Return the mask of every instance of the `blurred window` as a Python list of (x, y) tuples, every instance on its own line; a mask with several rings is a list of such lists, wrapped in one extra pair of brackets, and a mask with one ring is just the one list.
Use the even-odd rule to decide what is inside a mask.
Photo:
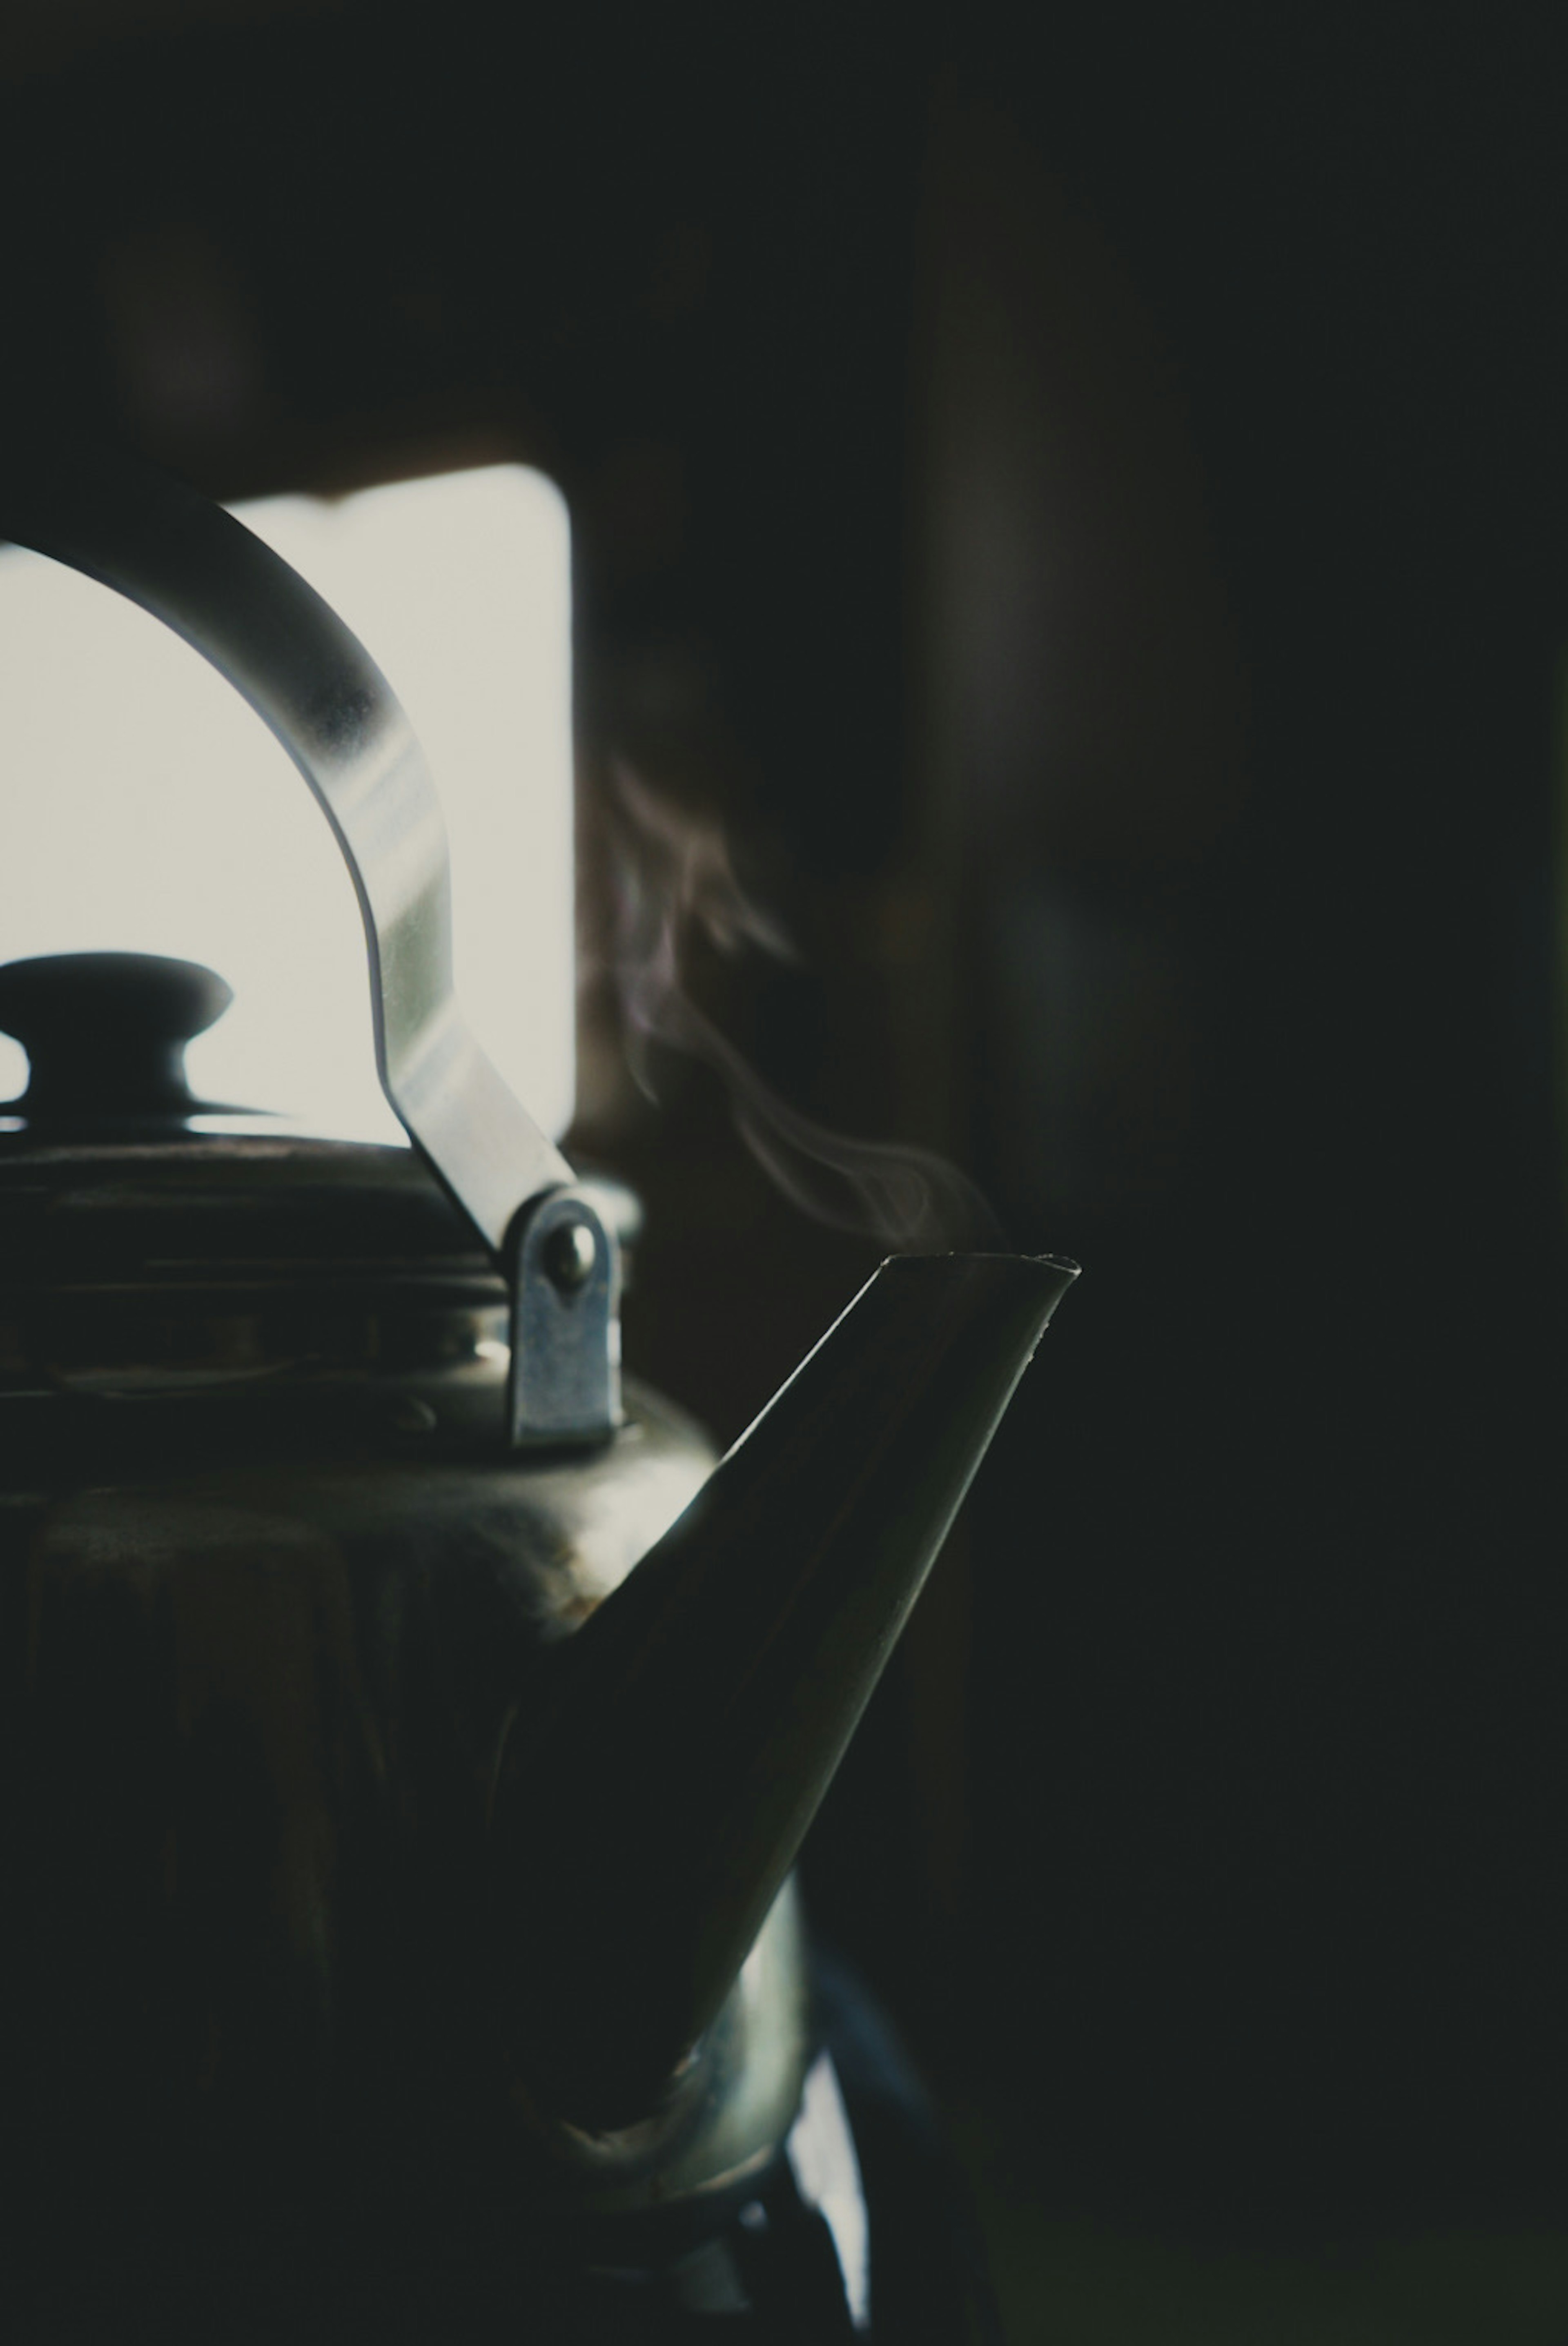
[[(92, 581), (16, 548), (0, 550), (0, 958), (110, 947), (184, 956), (213, 966), (235, 987), (235, 1005), (188, 1053), (192, 1084), (204, 1096), (287, 1112), (319, 1132), (361, 1139), (402, 1137), (375, 1080), (363, 932), (347, 872), (323, 817), (282, 750), (230, 687), (159, 623)], [(403, 703), (427, 752), (447, 818), (453, 857), (457, 983), (474, 1028), (535, 1118), (557, 1134), (572, 1115), (574, 1005), (569, 533), (564, 502), (551, 483), (520, 465), (429, 476), (329, 501), (287, 496), (232, 508), (321, 593), (361, 639)], [(25, 1055), (0, 1037), (0, 1097), (24, 1087)]]

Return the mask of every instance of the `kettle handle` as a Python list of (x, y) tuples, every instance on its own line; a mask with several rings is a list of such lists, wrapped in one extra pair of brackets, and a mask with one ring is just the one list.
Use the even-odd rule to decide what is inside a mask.
[(571, 1167), (523, 1107), (472, 1034), (453, 989), (448, 849), (441, 809), (423, 751), (399, 700), (359, 640), (297, 572), (223, 509), (181, 483), (101, 450), (40, 451), (34, 446), (22, 476), (0, 490), (0, 534), (100, 581), (170, 627), (230, 681), (278, 738), (319, 801), (347, 863), (361, 911), (369, 953), (376, 1054), (382, 1085), (399, 1119), (490, 1247), (499, 1252), (520, 1209), (542, 1191), (574, 1179)]
[[(318, 799), (346, 862), (364, 919), (379, 1076), (394, 1113), (475, 1229), (506, 1267), (513, 1292), (512, 1439), (523, 1443), (603, 1435), (619, 1417), (618, 1350), (614, 1329), (619, 1282), (616, 1236), (559, 1150), (532, 1119), (472, 1034), (453, 988), (449, 865), (444, 823), (425, 759), (404, 711), (369, 654), (325, 601), (280, 557), (222, 508), (174, 478), (101, 448), (59, 446), (33, 435), (21, 463), (0, 470), (0, 534), (112, 587), (173, 629), (229, 680), (277, 737)], [(566, 1260), (555, 1230), (563, 1222), (591, 1239), (592, 1267), (578, 1242), (569, 1277), (546, 1277), (548, 1263)]]

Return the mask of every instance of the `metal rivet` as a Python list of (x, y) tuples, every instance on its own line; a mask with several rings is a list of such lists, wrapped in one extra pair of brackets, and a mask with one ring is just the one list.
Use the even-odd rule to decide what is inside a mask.
[(591, 1277), (596, 1262), (596, 1246), (594, 1233), (584, 1221), (561, 1222), (545, 1236), (541, 1251), (542, 1265), (549, 1280), (562, 1293), (580, 1290)]

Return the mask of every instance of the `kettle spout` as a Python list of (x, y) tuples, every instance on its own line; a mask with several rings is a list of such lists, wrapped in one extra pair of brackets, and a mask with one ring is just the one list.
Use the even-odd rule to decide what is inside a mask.
[(648, 2115), (721, 2006), (788, 1872), (1010, 1398), (1076, 1267), (1060, 1259), (955, 1255), (890, 1259), (719, 1465), (687, 1510), (562, 1651), (558, 1699), (504, 1752), (493, 1816), (493, 1924), (515, 2068), (533, 2099), (589, 2129), (622, 2127)]

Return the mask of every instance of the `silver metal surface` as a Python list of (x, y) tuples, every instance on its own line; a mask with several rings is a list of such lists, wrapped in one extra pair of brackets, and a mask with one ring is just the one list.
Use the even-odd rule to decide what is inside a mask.
[(100, 581), (164, 622), (224, 674), (270, 727), (315, 793), (348, 863), (363, 918), (369, 953), (377, 1057), (382, 1086), (400, 1120), (490, 1246), (499, 1252), (517, 1211), (543, 1191), (573, 1178), (571, 1167), (515, 1097), (472, 1035), (453, 989), (448, 849), (440, 807), (422, 750), (397, 698), (362, 646), (312, 588), (266, 546), (215, 504), (174, 480), (92, 449), (32, 447), (0, 477), (0, 534)]
[(518, 1258), (512, 1279), (514, 1314), (509, 1396), (511, 1435), (514, 1446), (545, 1445), (598, 1428), (606, 1435), (620, 1423), (619, 1265), (613, 1233), (584, 1188), (555, 1190), (524, 1219), (514, 1241)]
[(425, 1411), (403, 1414), (411, 1380), (389, 1374), (384, 1423), (354, 1377), (321, 1381), (298, 1409), (252, 1391), (234, 1423), (191, 1422), (192, 1398), (137, 1395), (0, 1403), (8, 1467), (0, 1505), (0, 1639), (9, 1932), (0, 1946), (0, 2150), (8, 2177), (36, 2157), (57, 2180), (89, 2145), (111, 2145), (166, 2195), (198, 2154), (226, 2173), (260, 2148), (288, 2178), (322, 2144), (342, 2172), (418, 2186), (443, 2168), (504, 2185), (522, 2205), (606, 2195), (618, 2206), (715, 2188), (768, 2155), (790, 2122), (806, 2062), (802, 1965), (786, 1901), (685, 2091), (647, 2126), (615, 2138), (581, 2137), (498, 2092), (493, 1982), (480, 1953), (490, 1782), (514, 1709), (537, 1709), (581, 1626), (690, 1500), (710, 1469), (713, 1451), (677, 1410), (634, 1390), (626, 1427), (604, 1449), (520, 1463), (473, 1436), (504, 1413), (504, 1363), (487, 1355), (424, 1380)]
[(787, 2157), (802, 2198), (823, 2217), (832, 2239), (853, 2330), (863, 2332), (871, 2328), (870, 2226), (859, 2161), (834, 2064), (829, 2053), (821, 2052), (807, 2074), (799, 2115), (787, 2138)]
[(513, 2076), (580, 2127), (619, 2128), (644, 2114), (712, 2026), (781, 1886), (1006, 1405), (1076, 1267), (1057, 1258), (895, 1257), (884, 1265), (710, 1477), (686, 1513), (574, 1637), (548, 1708), (517, 1712), (502, 1757), (491, 1813), (491, 1933), (497, 1973), (514, 1987), (503, 2016)]
[(470, 1030), (453, 986), (449, 854), (439, 802), (420, 743), (388, 682), (355, 637), (300, 575), (220, 507), (175, 480), (91, 449), (30, 449), (26, 469), (0, 476), (0, 534), (99, 580), (170, 627), (231, 681), (278, 738), (320, 802), (348, 865), (362, 915), (369, 957), (376, 1054), (382, 1088), (406, 1130), (488, 1246), (514, 1270), (511, 1436), (518, 1444), (605, 1439), (620, 1422), (617, 1240), (583, 1198), (557, 1219), (593, 1226), (595, 1257), (578, 1294), (547, 1279), (524, 1209), (574, 1178), (572, 1168), (513, 1094)]

